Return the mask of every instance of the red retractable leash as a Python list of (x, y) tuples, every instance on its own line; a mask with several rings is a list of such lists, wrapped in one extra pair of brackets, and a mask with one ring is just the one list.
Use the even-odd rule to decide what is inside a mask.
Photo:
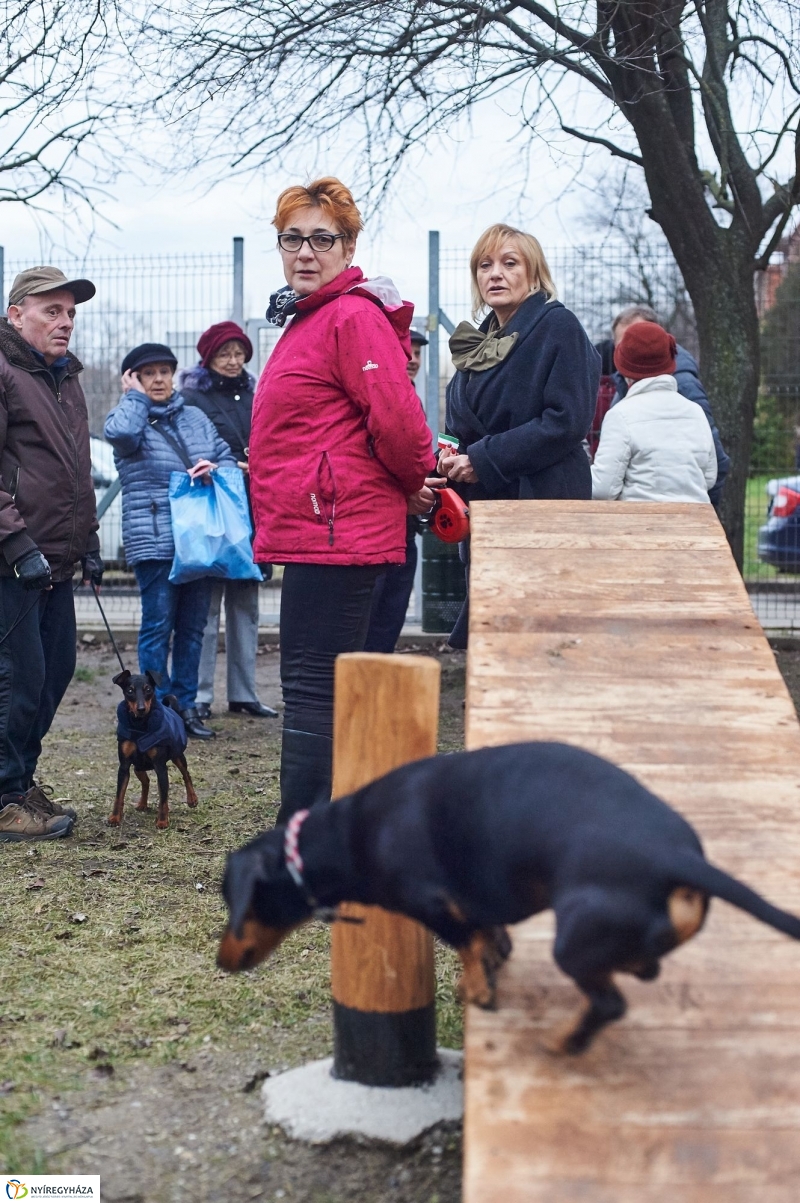
[(469, 535), (470, 528), (468, 507), (457, 493), (451, 488), (446, 487), (436, 490), (436, 500), (428, 518), (430, 529), (444, 543), (456, 543), (465, 540)]

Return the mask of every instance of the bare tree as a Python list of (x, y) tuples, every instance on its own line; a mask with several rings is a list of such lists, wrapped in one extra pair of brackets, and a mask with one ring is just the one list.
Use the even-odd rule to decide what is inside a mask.
[(590, 226), (614, 244), (620, 244), (628, 250), (636, 270), (610, 300), (617, 309), (633, 304), (644, 303), (656, 311), (666, 328), (694, 355), (698, 354), (697, 325), (691, 300), (682, 276), (663, 234), (648, 218), (649, 196), (640, 170), (626, 163), (619, 174), (609, 173), (592, 181), (587, 216)]
[(93, 201), (93, 186), (101, 186), (114, 169), (111, 145), (103, 146), (103, 136), (119, 135), (121, 114), (129, 108), (124, 82), (103, 77), (103, 65), (114, 48), (116, 31), (110, 21), (105, 0), (0, 0), (0, 202), (15, 202), (38, 208), (59, 199), (69, 204)]
[(204, 160), (219, 153), (231, 169), (289, 161), (299, 140), (328, 145), (356, 120), (362, 123), (361, 161), (368, 165), (368, 187), (380, 192), (410, 148), (449, 128), (482, 99), (500, 94), (518, 106), (503, 135), (520, 130), (545, 135), (553, 126), (642, 169), (649, 193), (649, 215), (664, 230), (695, 309), (704, 377), (734, 465), (723, 499), (724, 520), (733, 547), (741, 559), (744, 493), (759, 372), (758, 323), (753, 296), (753, 271), (766, 263), (800, 197), (798, 120), (800, 88), (796, 0), (542, 0), (480, 0), (458, 3), (433, 0), (185, 0), (159, 1), (145, 27), (165, 52), (158, 67), (172, 118), (186, 117), (202, 140)]

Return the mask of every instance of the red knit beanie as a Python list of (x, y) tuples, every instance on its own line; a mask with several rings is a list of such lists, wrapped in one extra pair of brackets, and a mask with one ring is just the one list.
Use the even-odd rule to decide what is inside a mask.
[(614, 362), (617, 369), (623, 376), (634, 380), (674, 373), (676, 366), (677, 345), (674, 337), (656, 323), (644, 320), (633, 323), (625, 332), (614, 353)]
[(228, 341), (235, 340), (241, 343), (244, 348), (246, 357), (245, 362), (249, 362), (253, 355), (252, 343), (243, 330), (234, 321), (224, 321), (211, 326), (202, 334), (197, 344), (197, 350), (201, 357), (202, 366), (208, 368), (216, 352)]

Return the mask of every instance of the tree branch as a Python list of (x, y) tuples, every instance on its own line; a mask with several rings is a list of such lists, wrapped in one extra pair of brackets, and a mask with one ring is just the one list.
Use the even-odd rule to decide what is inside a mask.
[(630, 162), (640, 167), (644, 167), (644, 161), (641, 157), (634, 154), (597, 135), (591, 135), (566, 125), (562, 122), (561, 127), (564, 132), (585, 142), (603, 146), (614, 156)]

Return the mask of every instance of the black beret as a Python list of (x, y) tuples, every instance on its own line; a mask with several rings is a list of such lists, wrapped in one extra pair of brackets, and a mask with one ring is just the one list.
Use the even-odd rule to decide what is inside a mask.
[(176, 369), (178, 365), (177, 359), (169, 347), (163, 344), (153, 343), (144, 343), (132, 349), (124, 358), (121, 365), (121, 373), (136, 370), (146, 365), (154, 363), (169, 363)]

